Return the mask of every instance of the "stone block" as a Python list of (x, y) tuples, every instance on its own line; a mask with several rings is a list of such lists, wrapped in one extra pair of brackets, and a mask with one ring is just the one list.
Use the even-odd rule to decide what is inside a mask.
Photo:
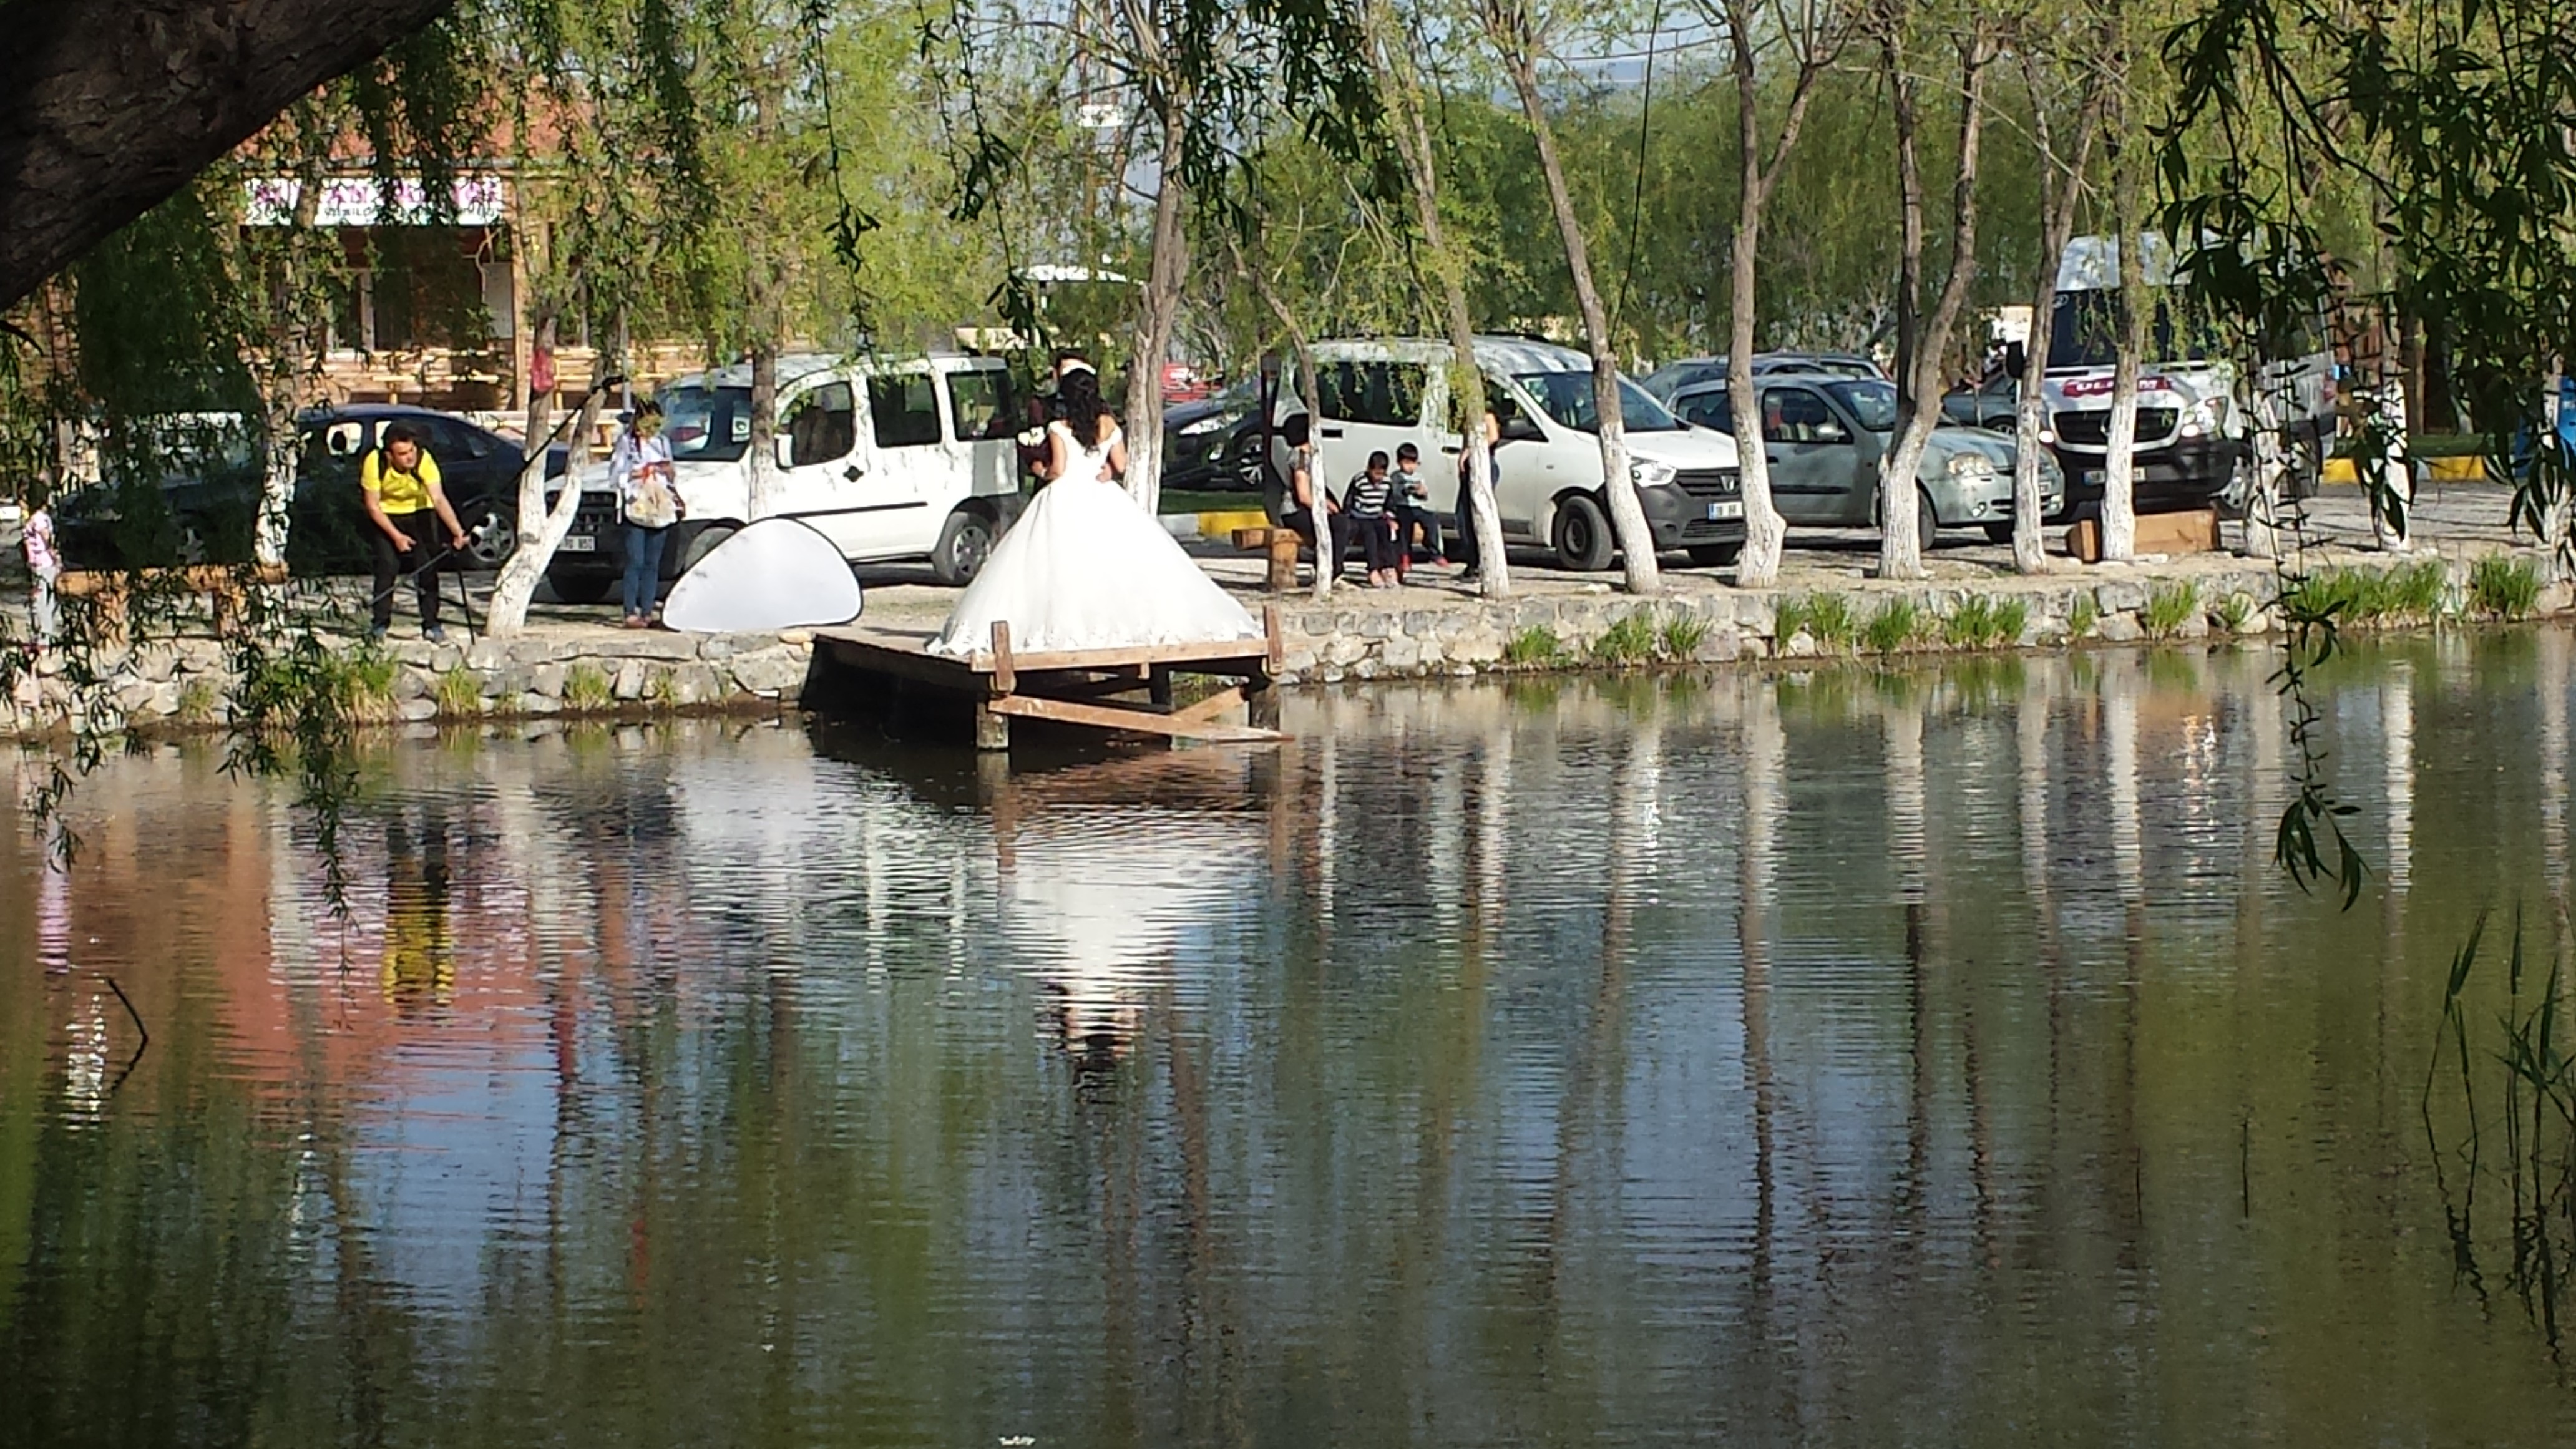
[(1376, 656), (1377, 661), (1387, 670), (1398, 672), (1410, 672), (1421, 663), (1422, 651), (1420, 642), (1409, 637), (1399, 636), (1385, 639)]
[(499, 669), (509, 661), (511, 644), (482, 636), (467, 645), (463, 654), (463, 661), (466, 667), (479, 673)]
[(434, 674), (443, 674), (457, 667), (464, 659), (464, 652), (454, 644), (430, 646), (420, 665)]
[(2097, 624), (2094, 637), (2109, 643), (2131, 643), (2141, 641), (2146, 635), (2134, 614), (2126, 613), (2104, 614)]
[(397, 669), (393, 682), (393, 694), (397, 701), (424, 699), (431, 694), (435, 678), (424, 669), (406, 666)]
[(2149, 589), (2143, 582), (2124, 580), (2104, 582), (2094, 590), (2097, 605), (2104, 618), (2143, 609), (2149, 601)]
[(800, 693), (810, 668), (808, 651), (776, 644), (764, 649), (734, 655), (728, 663), (734, 689), (747, 694), (792, 697)]
[(1441, 629), (1442, 614), (1426, 610), (1408, 611), (1402, 616), (1401, 629), (1404, 634), (1416, 638), (1431, 638), (1436, 636)]
[(635, 702), (643, 697), (647, 679), (646, 668), (642, 662), (631, 659), (604, 662), (613, 664), (613, 694), (615, 699), (622, 702)]
[(558, 714), (563, 708), (560, 699), (532, 691), (519, 696), (516, 703), (516, 711), (522, 715), (539, 716)]
[(1376, 640), (1386, 639), (1397, 633), (1397, 620), (1395, 616), (1381, 612), (1371, 612), (1360, 617), (1357, 631), (1361, 638)]
[(699, 640), (697, 636), (659, 631), (623, 632), (600, 642), (597, 653), (604, 658), (632, 659), (674, 663), (693, 661), (698, 657)]
[(433, 699), (417, 696), (399, 700), (396, 707), (397, 717), (406, 722), (417, 723), (431, 720), (437, 715), (437, 705)]
[(545, 662), (534, 665), (529, 671), (530, 682), (529, 692), (559, 700), (563, 692), (566, 670), (560, 662)]
[(684, 707), (718, 703), (726, 698), (725, 684), (715, 668), (702, 663), (688, 663), (673, 670), (673, 698), (676, 704)]
[(1703, 638), (1694, 656), (1699, 661), (1716, 663), (1731, 662), (1741, 657), (1746, 648), (1743, 633), (1732, 625), (1713, 625)]

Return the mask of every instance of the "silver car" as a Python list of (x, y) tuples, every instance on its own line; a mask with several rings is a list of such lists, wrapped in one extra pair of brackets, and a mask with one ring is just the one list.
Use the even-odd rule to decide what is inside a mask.
[[(1767, 375), (1758, 380), (1764, 411), (1763, 437), (1774, 504), (1792, 525), (1872, 527), (1878, 520), (1878, 477), (1881, 460), (1892, 445), (1899, 415), (1896, 389), (1887, 381), (1817, 373)], [(1936, 426), (1917, 469), (1919, 530), (1926, 550), (1941, 528), (1980, 528), (1995, 542), (2009, 541), (2012, 533), (2012, 480), (2016, 451), (2012, 437), (1965, 426)], [(1683, 388), (1671, 399), (1671, 411), (1688, 423), (1731, 433), (1733, 426), (1727, 387), (1716, 383)], [(2065, 477), (2054, 457), (2041, 457), (2042, 520), (2056, 519), (2065, 509)]]

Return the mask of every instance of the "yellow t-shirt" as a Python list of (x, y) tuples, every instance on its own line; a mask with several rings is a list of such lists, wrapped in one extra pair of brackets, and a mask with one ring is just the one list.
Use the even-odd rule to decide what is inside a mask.
[(390, 515), (417, 513), (431, 507), (432, 490), (440, 484), (440, 474), (434, 459), (424, 447), (418, 450), (416, 468), (407, 472), (393, 469), (381, 448), (368, 451), (362, 463), (361, 482), (364, 491), (378, 496), (383, 510)]

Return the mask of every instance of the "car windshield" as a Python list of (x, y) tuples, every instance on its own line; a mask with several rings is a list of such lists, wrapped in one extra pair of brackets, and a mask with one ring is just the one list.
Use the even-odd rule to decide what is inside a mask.
[[(1519, 375), (1516, 380), (1554, 421), (1568, 428), (1587, 433), (1598, 431), (1592, 375), (1586, 372), (1563, 371)], [(1630, 432), (1675, 431), (1683, 426), (1661, 404), (1627, 378), (1620, 379), (1624, 428)]]
[[(2053, 315), (2048, 361), (2050, 370), (2109, 367), (2116, 363), (2119, 316), (2116, 293), (2104, 289), (2059, 293)], [(2178, 320), (2161, 291), (2157, 298), (2146, 360), (2149, 365), (2205, 360), (2222, 346), (2213, 329), (2186, 316)]]
[(741, 459), (747, 451), (751, 433), (751, 394), (749, 388), (716, 388), (688, 385), (667, 389), (659, 398), (665, 414), (665, 433), (676, 461), (730, 462)]
[(1850, 411), (1863, 429), (1878, 433), (1893, 433), (1898, 416), (1898, 400), (1896, 390), (1891, 383), (1881, 380), (1854, 380), (1827, 384), (1827, 390)]

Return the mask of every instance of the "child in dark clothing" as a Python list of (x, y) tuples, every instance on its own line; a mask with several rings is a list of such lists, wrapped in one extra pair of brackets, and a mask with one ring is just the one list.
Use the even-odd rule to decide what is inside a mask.
[(1423, 550), (1419, 557), (1432, 562), (1442, 558), (1442, 538), (1437, 514), (1432, 508), (1417, 446), (1409, 441), (1398, 448), (1389, 509), (1394, 519), (1396, 569), (1400, 580), (1417, 557), (1416, 548)]
[(1393, 516), (1389, 510), (1393, 486), (1388, 455), (1383, 450), (1371, 453), (1365, 472), (1354, 477), (1345, 489), (1338, 517), (1336, 560), (1353, 540), (1360, 544), (1367, 562), (1369, 587), (1388, 588), (1399, 586)]

